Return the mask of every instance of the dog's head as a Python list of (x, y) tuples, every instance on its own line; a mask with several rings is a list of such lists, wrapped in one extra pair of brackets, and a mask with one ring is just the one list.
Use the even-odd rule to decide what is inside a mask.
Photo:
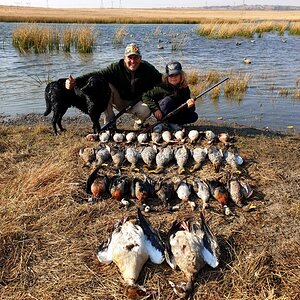
[(93, 99), (94, 99), (101, 96), (109, 94), (110, 96), (110, 90), (108, 82), (107, 82), (103, 76), (99, 75), (92, 75), (88, 80), (85, 86), (84, 86), (80, 89), (82, 93)]

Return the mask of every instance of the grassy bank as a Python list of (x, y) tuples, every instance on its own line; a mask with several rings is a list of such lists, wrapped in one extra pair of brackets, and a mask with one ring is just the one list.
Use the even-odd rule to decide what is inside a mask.
[(0, 21), (5, 22), (39, 22), (43, 23), (47, 22), (70, 23), (158, 23), (216, 23), (229, 22), (233, 23), (274, 20), (279, 21), (300, 21), (300, 11), (246, 11), (223, 10), (185, 9), (126, 9), (118, 8), (112, 9), (108, 8), (98, 9), (61, 9), (5, 6), (0, 6)]
[[(123, 299), (122, 279), (115, 265), (100, 265), (95, 254), (96, 246), (106, 239), (113, 224), (128, 213), (109, 197), (94, 204), (88, 204), (84, 188), (90, 169), (82, 166), (78, 153), (80, 148), (95, 145), (86, 141), (85, 136), (91, 127), (91, 122), (77, 119), (63, 122), (69, 130), (55, 138), (51, 132), (49, 120), (23, 118), (13, 122), (0, 124), (0, 200), (2, 204), (0, 208), (1, 223), (0, 228), (0, 294), (2, 299)], [(212, 202), (205, 214), (221, 246), (221, 265), (216, 269), (205, 267), (196, 278), (194, 299), (299, 299), (300, 258), (298, 254), (300, 245), (299, 162), (299, 135), (283, 135), (247, 128), (215, 124), (199, 121), (196, 128), (200, 130), (210, 129), (217, 133), (225, 131), (235, 136), (235, 143), (245, 161), (242, 171), (254, 188), (250, 202), (255, 208), (249, 212), (236, 207), (234, 216), (224, 216), (216, 202)], [(168, 283), (168, 279), (176, 281), (183, 279), (181, 271), (172, 271), (165, 263), (159, 266), (147, 262), (140, 276), (139, 283), (159, 292), (154, 299), (177, 300)], [(164, 237), (172, 222), (179, 215), (189, 214), (198, 215), (200, 206), (192, 214), (186, 205), (176, 214), (162, 211), (147, 214), (148, 218)], [(201, 176), (211, 168), (207, 165), (197, 174)], [(133, 206), (129, 212), (136, 212)], [(124, 128), (125, 119), (120, 127)]]

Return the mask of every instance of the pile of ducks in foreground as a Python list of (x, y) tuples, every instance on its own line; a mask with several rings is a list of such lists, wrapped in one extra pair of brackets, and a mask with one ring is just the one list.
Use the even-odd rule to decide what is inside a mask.
[[(133, 205), (137, 206), (137, 214), (117, 222), (108, 241), (103, 243), (98, 247), (97, 256), (101, 263), (115, 263), (119, 269), (126, 284), (126, 295), (131, 299), (150, 296), (153, 291), (146, 291), (144, 287), (138, 286), (136, 282), (145, 262), (149, 259), (156, 264), (160, 264), (165, 260), (174, 270), (177, 266), (186, 276), (186, 282), (169, 282), (180, 299), (187, 299), (193, 291), (193, 283), (200, 269), (206, 264), (216, 269), (219, 263), (220, 251), (217, 240), (208, 225), (203, 214), (204, 210), (209, 210), (211, 198), (218, 202), (225, 215), (234, 215), (233, 206), (244, 208), (252, 194), (253, 190), (247, 180), (241, 176), (245, 164), (235, 144), (235, 139), (226, 133), (216, 134), (210, 130), (204, 131), (192, 130), (188, 131), (184, 129), (175, 132), (165, 131), (161, 132), (143, 133), (131, 132), (125, 133), (105, 131), (99, 134), (90, 134), (85, 138), (96, 145), (80, 149), (79, 155), (85, 166), (93, 168), (86, 182), (86, 192), (90, 195), (89, 201), (93, 203), (108, 197), (119, 203), (119, 207), (127, 209)], [(163, 209), (174, 212), (186, 205), (195, 211), (197, 204), (195, 200), (200, 199), (202, 203), (202, 211), (197, 218), (176, 219), (168, 232), (166, 240), (162, 241), (158, 232), (153, 228), (142, 212), (150, 213), (159, 209), (152, 203), (155, 198)], [(210, 164), (213, 178), (204, 178), (200, 177), (201, 168)], [(221, 178), (220, 173), (225, 174), (225, 180)]]

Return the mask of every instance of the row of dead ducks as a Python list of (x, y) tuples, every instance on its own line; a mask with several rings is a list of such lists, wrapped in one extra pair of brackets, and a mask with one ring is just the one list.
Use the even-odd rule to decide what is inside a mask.
[(138, 208), (137, 216), (132, 216), (117, 222), (112, 229), (112, 233), (108, 240), (99, 245), (97, 249), (97, 257), (101, 263), (107, 264), (112, 262), (116, 264), (125, 282), (125, 294), (129, 299), (147, 298), (155, 295), (155, 291), (148, 292), (143, 286), (139, 286), (136, 282), (145, 263), (149, 259), (156, 264), (162, 264), (165, 259), (167, 263), (173, 270), (177, 267), (185, 274), (186, 282), (175, 282), (169, 281), (169, 283), (180, 299), (187, 299), (193, 291), (193, 285), (198, 272), (207, 264), (214, 268), (219, 265), (220, 249), (216, 236), (212, 232), (202, 212), (199, 218), (187, 218), (180, 220), (175, 220), (167, 234), (166, 243), (163, 242), (157, 230), (156, 231)]
[(176, 177), (155, 180), (146, 175), (142, 178), (136, 177), (132, 179), (127, 176), (119, 174), (111, 177), (105, 174), (99, 173), (99, 166), (89, 176), (86, 183), (86, 192), (91, 195), (89, 201), (94, 202), (102, 198), (108, 194), (120, 203), (120, 207), (124, 206), (128, 207), (133, 203), (147, 212), (153, 210), (155, 210), (149, 200), (155, 198), (159, 199), (161, 204), (168, 210), (172, 211), (180, 209), (180, 204), (173, 205), (174, 201), (179, 199), (182, 203), (187, 203), (193, 211), (196, 206), (193, 195), (196, 195), (202, 202), (202, 209), (208, 209), (210, 199), (215, 199), (222, 207), (226, 215), (233, 214), (228, 205), (230, 201), (239, 207), (243, 207), (246, 200), (253, 194), (253, 188), (246, 182), (241, 180), (235, 175), (230, 177), (225, 184), (218, 180), (202, 180), (195, 176), (182, 178)]
[(178, 142), (182, 143), (186, 142), (194, 144), (200, 141), (206, 140), (209, 143), (220, 142), (226, 145), (230, 144), (234, 139), (227, 133), (221, 133), (217, 135), (211, 130), (203, 131), (199, 131), (195, 129), (187, 131), (184, 127), (184, 129), (173, 132), (167, 130), (160, 132), (142, 133), (132, 132), (124, 133), (120, 132), (116, 132), (104, 131), (98, 134), (88, 134), (85, 138), (89, 141), (99, 141), (102, 143), (106, 143), (110, 141), (114, 141), (116, 143), (124, 143), (130, 144), (136, 142), (142, 145), (147, 144), (151, 142), (158, 145), (173, 143)]
[(158, 174), (163, 172), (173, 161), (178, 165), (178, 173), (181, 174), (185, 172), (185, 168), (191, 157), (193, 161), (190, 173), (200, 169), (207, 157), (212, 164), (216, 172), (219, 172), (220, 167), (225, 163), (229, 165), (233, 172), (237, 171), (239, 165), (243, 164), (243, 160), (239, 154), (228, 150), (223, 151), (223, 150), (214, 145), (210, 145), (207, 147), (195, 147), (190, 149), (185, 145), (175, 148), (170, 145), (160, 148), (155, 145), (151, 145), (138, 147), (127, 146), (125, 150), (123, 146), (110, 146), (107, 145), (96, 148), (89, 147), (80, 149), (79, 155), (87, 166), (93, 165), (97, 166), (106, 165), (111, 158), (115, 168), (123, 168), (127, 161), (130, 165), (130, 169), (138, 171), (138, 163), (142, 160), (150, 172)]

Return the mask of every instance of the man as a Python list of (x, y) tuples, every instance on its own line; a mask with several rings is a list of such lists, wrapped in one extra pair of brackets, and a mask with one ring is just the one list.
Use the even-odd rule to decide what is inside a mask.
[(73, 89), (76, 84), (80, 85), (93, 75), (100, 74), (109, 82), (111, 90), (112, 91), (110, 100), (106, 110), (104, 113), (104, 125), (114, 118), (113, 107), (119, 111), (136, 101), (139, 101), (127, 112), (133, 115), (134, 121), (134, 129), (141, 129), (144, 121), (150, 116), (151, 112), (148, 106), (142, 102), (142, 94), (151, 89), (156, 85), (162, 82), (162, 74), (152, 65), (146, 61), (142, 60), (142, 56), (139, 48), (137, 44), (131, 43), (125, 47), (124, 57), (117, 62), (113, 63), (101, 71), (87, 74), (75, 79), (70, 76), (66, 81), (65, 85), (67, 89)]

